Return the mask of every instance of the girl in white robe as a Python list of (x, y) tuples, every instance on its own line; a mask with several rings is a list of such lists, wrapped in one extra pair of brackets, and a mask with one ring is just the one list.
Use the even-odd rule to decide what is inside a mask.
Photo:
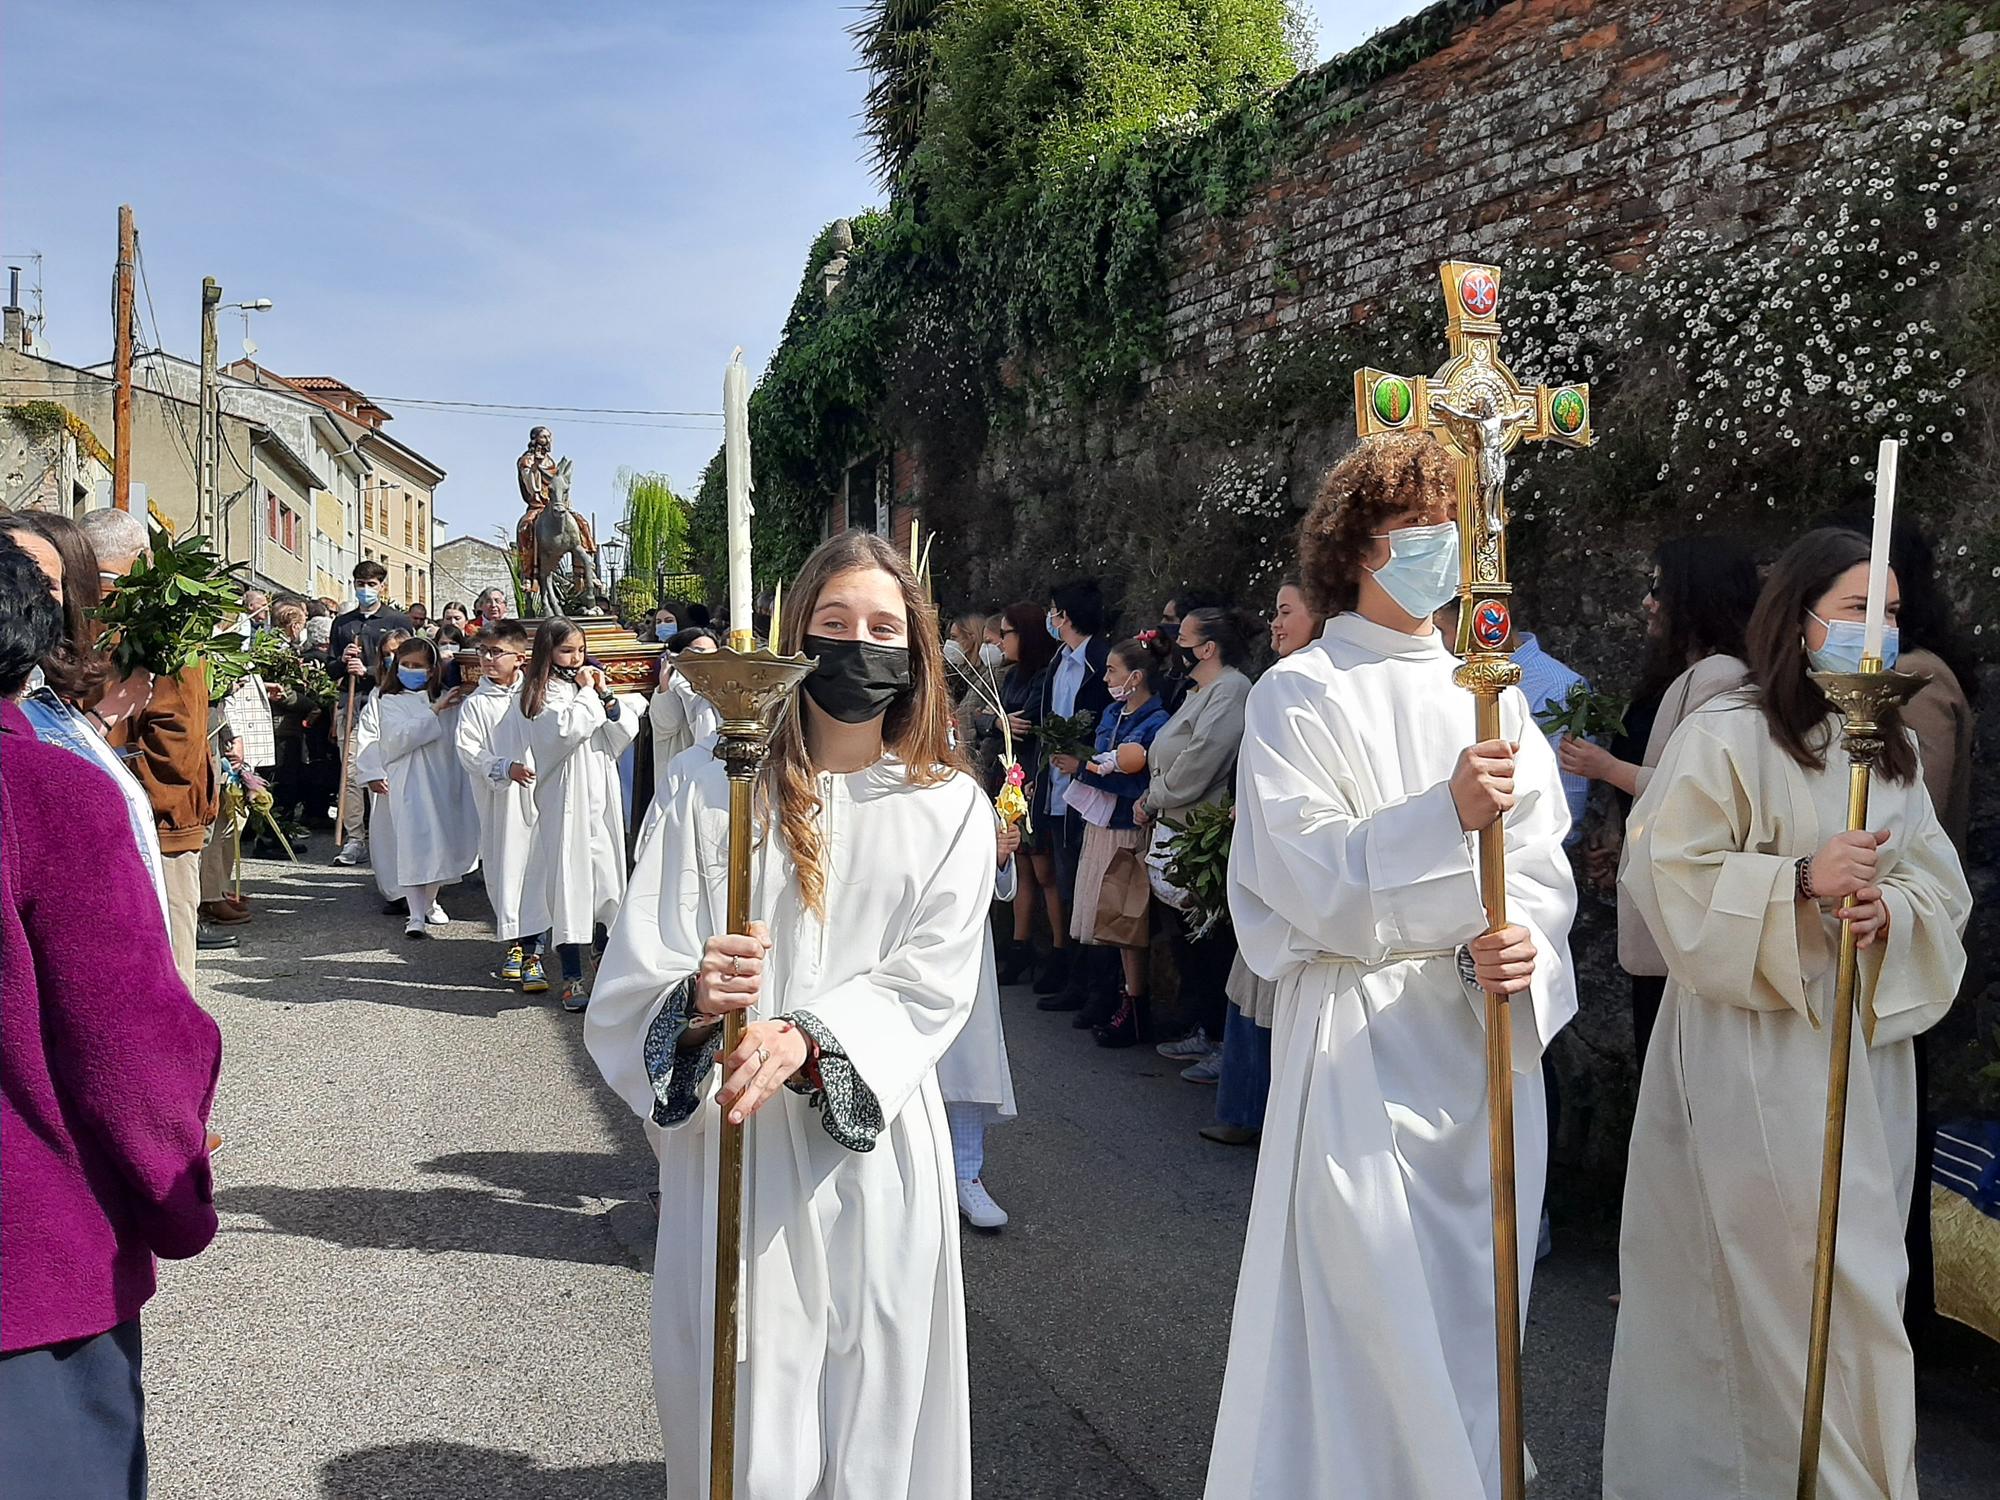
[[(1823, 1500), (1913, 1500), (1916, 1495), (1914, 1361), (1901, 1316), (1908, 1271), (1903, 1237), (1915, 1170), (1917, 1098), (1912, 1039), (1943, 1017), (1960, 985), (1970, 895), (1957, 855), (1935, 816), (1909, 740), (1897, 765), (1872, 777), (1867, 833), (1847, 834), (1848, 760), (1826, 701), (1806, 681), (1807, 666), (1854, 671), (1857, 652), (1839, 659), (1865, 608), (1868, 541), (1847, 532), (1807, 535), (1775, 564), (1750, 628), (1751, 687), (1716, 698), (1682, 721), (1630, 819), (1622, 884), (1666, 957), (1669, 981), (1644, 1067), (1628, 1167), (1620, 1255), (1620, 1302), (1603, 1456), (1606, 1500), (1793, 1493), (1803, 1408), (1841, 896), (1857, 892), (1860, 954), (1818, 1491)], [(1778, 738), (1786, 723), (1807, 764)]]
[[(978, 987), (968, 1022), (938, 1065), (938, 1080), (950, 1124), (959, 1209), (966, 1222), (979, 1229), (996, 1230), (1008, 1223), (1008, 1215), (993, 1199), (983, 1183), (984, 1139), (989, 1125), (1015, 1118), (1017, 1112), (1002, 1018), (996, 956), (989, 921), (984, 940)], [(1012, 904), (1018, 888), (1015, 860), (1021, 837), (1018, 825), (1005, 824), (999, 827), (995, 901)]]
[(505, 621), (481, 633), (479, 649), (483, 668), (479, 683), (460, 710), (455, 750), (469, 783), (480, 824), (480, 858), (496, 936), (505, 949), (499, 973), (503, 980), (521, 983), (525, 993), (543, 993), (549, 988), (541, 958), (542, 932), (525, 930), (521, 913), (535, 810), (532, 761), (517, 728), (509, 724), (524, 678), (528, 644), (525, 628), (517, 621)]
[(419, 636), (398, 646), (393, 667), (372, 700), (376, 723), (362, 764), (381, 806), (387, 809), (394, 832), (394, 877), (407, 904), (406, 936), (419, 940), (449, 919), (437, 899), (442, 886), (458, 882), (478, 861), (478, 819), (454, 750), (458, 709), (467, 692), (463, 688), (441, 693), (439, 655), (434, 645)]
[(700, 626), (677, 632), (668, 643), (669, 656), (663, 657), (660, 682), (652, 696), (647, 716), (651, 725), (656, 806), (664, 803), (670, 783), (669, 768), (678, 756), (698, 743), (711, 742), (720, 729), (720, 717), (713, 705), (694, 691), (685, 678), (673, 670), (672, 657), (687, 652), (699, 654), (717, 650), (715, 633)]
[[(1303, 529), (1302, 579), (1315, 607), (1331, 615), (1317, 649), (1301, 650), (1270, 668), (1248, 696), (1228, 885), (1232, 917), (1245, 963), (1277, 984), (1271, 1084), (1206, 1499), (1498, 1500), (1500, 1476), (1484, 999), (1468, 970), (1510, 990), (1521, 1312), (1525, 1321), (1545, 1172), (1544, 1048), (1576, 1010), (1566, 942), (1576, 897), (1562, 842), (1570, 823), (1553, 754), (1517, 689), (1501, 695), (1502, 742), (1471, 746), (1475, 700), (1452, 681), (1457, 663), (1429, 621), (1458, 583), (1451, 462), (1427, 436), (1366, 440), (1331, 473)], [(1487, 939), (1473, 830), (1504, 812), (1508, 930)]]
[[(983, 791), (948, 764), (945, 678), (936, 638), (908, 623), (928, 608), (904, 558), (879, 538), (852, 532), (823, 545), (788, 592), (788, 650), (806, 650), (822, 664), (778, 730), (760, 789), (751, 902), (757, 936), (727, 937), (728, 786), (721, 763), (682, 756), (677, 789), (646, 836), (585, 1024), (586, 1043), (609, 1084), (639, 1115), (660, 1124), (660, 1229), (653, 1282), (653, 1358), (671, 1495), (707, 1493), (717, 1138), (724, 1129), (745, 1128), (744, 1355), (738, 1369), (735, 1493), (763, 1500), (969, 1500), (971, 1475), (965, 1328), (948, 1129), (935, 1069), (972, 1008), (996, 863), (993, 813)], [(740, 1048), (718, 1061), (716, 1016), (753, 1007)]]
[[(380, 750), (379, 686), (395, 672), (395, 652), (409, 637), (408, 632), (397, 630), (385, 634), (371, 676), (355, 679), (367, 688), (356, 709), (347, 754), (354, 785), (367, 790), (372, 782), (382, 789), (367, 796), (364, 803), (370, 866), (387, 914), (407, 915), (407, 905), (396, 868), (393, 812), (386, 797), (386, 773)], [(349, 838), (358, 846), (362, 830), (356, 826)], [(357, 825), (364, 815), (356, 814)]]
[(516, 763), (532, 771), (535, 811), (519, 916), (524, 931), (544, 933), (562, 965), (561, 1003), (566, 1010), (581, 1011), (587, 1004), (583, 955), (616, 914), (626, 891), (625, 827), (618, 759), (634, 742), (646, 710), (642, 698), (613, 694), (601, 670), (587, 665), (583, 632), (571, 621), (555, 616), (539, 624), (522, 690), (503, 729), (525, 753)]

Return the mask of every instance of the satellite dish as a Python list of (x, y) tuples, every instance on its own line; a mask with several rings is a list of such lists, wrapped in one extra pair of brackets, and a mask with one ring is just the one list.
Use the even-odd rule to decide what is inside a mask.
[(245, 358), (253, 358), (259, 351), (259, 347), (253, 339), (246, 337), (242, 343), (243, 354)]

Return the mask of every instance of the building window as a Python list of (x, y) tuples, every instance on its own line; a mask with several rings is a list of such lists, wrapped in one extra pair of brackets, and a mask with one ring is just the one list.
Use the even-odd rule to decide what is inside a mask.
[(372, 484), (363, 489), (363, 529), (371, 531), (375, 528), (375, 493)]
[(416, 502), (416, 527), (417, 539), (415, 543), (420, 549), (427, 550), (428, 532), (425, 519), (425, 502), (419, 498)]
[(415, 600), (415, 581), (414, 568), (407, 564), (404, 567), (405, 582), (403, 593), (406, 604)]
[(266, 489), (266, 526), (267, 540), (278, 541), (280, 537), (280, 516), (282, 508), (276, 494)]
[(297, 556), (299, 550), (299, 515), (288, 507), (282, 511), (282, 530), (281, 545), (289, 552)]
[(404, 531), (404, 544), (406, 548), (415, 548), (415, 532), (411, 499), (407, 491), (402, 492)]

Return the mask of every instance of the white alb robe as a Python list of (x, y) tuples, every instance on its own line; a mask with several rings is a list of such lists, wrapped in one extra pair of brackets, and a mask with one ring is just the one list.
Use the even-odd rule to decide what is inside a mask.
[(712, 743), (720, 728), (720, 714), (709, 701), (694, 691), (685, 678), (676, 672), (665, 687), (657, 689), (651, 696), (648, 714), (653, 736), (655, 804), (663, 804), (669, 788), (668, 769), (675, 758), (698, 743)]
[[(1772, 741), (1762, 712), (1742, 692), (1714, 699), (1680, 724), (1629, 824), (1622, 885), (1658, 942), (1670, 976), (1642, 1078), (1622, 1215), (1619, 1310), (1603, 1457), (1607, 1500), (1793, 1493), (1808, 1346), (1838, 919), (1796, 896), (1796, 863), (1846, 827), (1849, 760), (1836, 737), (1822, 772), (1804, 770)], [(1892, 920), (1887, 944), (1860, 955), (1861, 1023), (1854, 1030), (1818, 1494), (1825, 1500), (1915, 1500), (1914, 1362), (1901, 1317), (1908, 1274), (1903, 1235), (1914, 1184), (1917, 1104), (1912, 1042), (1951, 1007), (1965, 964), (1960, 934), (1971, 906), (1965, 875), (1919, 778), (1904, 786), (1874, 777), (1868, 827), (1893, 831), (1879, 855), (1878, 878)]]
[(535, 808), (533, 787), (511, 781), (508, 767), (518, 762), (533, 770), (531, 756), (523, 744), (518, 714), (509, 715), (519, 697), (520, 678), (507, 688), (486, 677), (460, 707), (455, 750), (478, 814), (480, 862), (494, 919), (495, 936), (507, 943), (532, 934), (521, 923), (522, 892), (526, 877)]
[[(936, 1067), (942, 1097), (947, 1103), (985, 1106), (988, 1123), (1011, 1119), (1018, 1114), (1004, 1032), (991, 919), (983, 923), (982, 956), (973, 1006), (967, 1022)], [(1011, 904), (1019, 884), (1013, 858), (997, 871), (994, 901)]]
[[(1435, 633), (1413, 638), (1345, 613), (1328, 622), (1319, 644), (1280, 661), (1251, 690), (1238, 772), (1238, 821), (1228, 875), (1231, 912), (1245, 962), (1277, 984), (1272, 1083), (1207, 1487), (1207, 1500), (1340, 1496), (1344, 1500), (1468, 1500), (1500, 1494), (1483, 998), (1461, 979), (1455, 951), (1485, 929), (1474, 838), (1463, 832), (1448, 783), (1460, 752), (1474, 737), (1474, 699), (1451, 681), (1456, 662)], [(1563, 843), (1569, 820), (1555, 759), (1516, 689), (1501, 698), (1503, 733), (1518, 743), (1515, 810), (1505, 819), (1508, 918), (1531, 931), (1540, 955), (1533, 985), (1511, 1008), (1522, 1311), (1525, 1319), (1545, 1172), (1546, 1110), (1539, 1064), (1546, 1044), (1576, 1009), (1566, 941), (1576, 898)]]
[(612, 922), (626, 889), (625, 837), (617, 759), (635, 740), (645, 711), (644, 699), (619, 694), (619, 717), (611, 719), (595, 694), (558, 679), (550, 681), (541, 715), (528, 720), (517, 698), (502, 733), (517, 734), (531, 757), (535, 814), (519, 915), (524, 933), (547, 933), (550, 944), (589, 944), (596, 924)]
[(478, 854), (478, 817), (453, 747), (459, 709), (455, 706), (440, 713), (425, 692), (378, 693), (370, 702), (376, 717), (363, 774), (388, 781), (388, 795), (377, 799), (394, 829), (393, 878), (400, 883), (396, 895), (421, 887), (455, 883), (476, 865)]
[[(751, 910), (773, 935), (761, 1016), (806, 1012), (836, 1040), (879, 1105), (885, 1127), (865, 1154), (838, 1146), (804, 1097), (783, 1090), (747, 1124), (744, 1224), (747, 1361), (739, 1367), (736, 1493), (762, 1500), (969, 1500), (971, 1481), (966, 1340), (951, 1143), (934, 1069), (970, 1012), (996, 861), (988, 800), (967, 776), (914, 787), (893, 758), (864, 772), (818, 778), (827, 871), (824, 920), (804, 908), (782, 836), (763, 837), (754, 852)], [(681, 760), (681, 787), (647, 834), (585, 1018), (585, 1041), (609, 1085), (645, 1119), (657, 1098), (643, 1051), (648, 1031), (676, 986), (694, 973), (707, 938), (726, 930), (728, 790), (722, 765)], [(660, 1230), (653, 1281), (653, 1365), (671, 1495), (706, 1494), (719, 1067), (703, 1079), (693, 1115), (662, 1134)]]
[[(396, 836), (390, 796), (366, 794), (369, 863), (376, 885), (386, 901), (402, 900), (404, 892), (396, 862)], [(348, 760), (354, 768), (354, 780), (364, 787), (370, 782), (388, 780), (380, 739), (382, 694), (370, 691), (355, 714)], [(358, 838), (360, 830), (355, 828), (352, 835)]]

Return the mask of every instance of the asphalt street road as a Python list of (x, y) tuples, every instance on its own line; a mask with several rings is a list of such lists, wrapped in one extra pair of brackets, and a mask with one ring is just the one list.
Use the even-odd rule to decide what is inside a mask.
[[(249, 888), (258, 913), (233, 954), (205, 955), (200, 997), (222, 1025), (227, 1051), (215, 1119), (221, 1236), (198, 1260), (168, 1267), (144, 1323), (155, 1500), (657, 1500), (663, 1491), (646, 1344), (652, 1162), (637, 1125), (597, 1083), (574, 1018), (499, 985), (476, 886), (445, 894), (455, 921), (436, 942), (406, 942), (364, 872), (255, 864)], [(1199, 1140), (1214, 1094), (1184, 1083), (1148, 1048), (1107, 1054), (1017, 990), (1008, 997), (1008, 1036), (1023, 1117), (989, 1136), (987, 1182), (1015, 1222), (965, 1243), (978, 1500), (1198, 1500), (1206, 1465), (1255, 1156)], [(1544, 1474), (1536, 1500), (1595, 1500), (1616, 1262), (1608, 1231), (1559, 1223), (1555, 1251), (1536, 1279), (1526, 1359), (1529, 1440)], [(1976, 1348), (1923, 1374), (1920, 1463), (1926, 1500), (1990, 1497), (2000, 1452), (1993, 1422), (2000, 1364)]]

